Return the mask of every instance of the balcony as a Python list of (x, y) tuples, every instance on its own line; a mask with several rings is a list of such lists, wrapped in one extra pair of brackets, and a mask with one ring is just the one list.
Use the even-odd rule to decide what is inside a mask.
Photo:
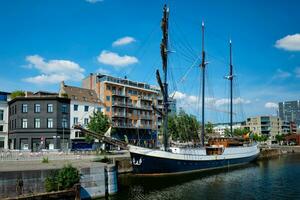
[(126, 107), (126, 104), (123, 102), (118, 101), (114, 101), (113, 103), (112, 101), (112, 106), (115, 107)]
[(125, 93), (121, 92), (120, 92), (113, 90), (112, 92), (112, 96), (124, 97), (128, 98), (128, 97)]
[(112, 112), (112, 117), (121, 118), (126, 118), (126, 114), (125, 113), (115, 112), (113, 114)]
[(149, 115), (140, 115), (140, 117), (141, 119), (152, 120), (153, 116)]

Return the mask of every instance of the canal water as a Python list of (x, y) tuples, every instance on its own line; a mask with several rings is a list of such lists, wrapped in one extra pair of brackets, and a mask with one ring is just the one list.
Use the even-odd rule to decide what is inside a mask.
[(119, 192), (115, 195), (108, 198), (111, 200), (155, 200), (159, 199), (164, 200), (177, 200), (185, 199), (189, 200), (200, 199), (228, 199), (232, 200), (237, 199), (300, 199), (300, 154), (290, 154), (271, 159), (259, 161), (233, 169), (225, 169), (181, 175), (171, 176), (149, 177), (141, 177), (129, 174), (119, 176)]

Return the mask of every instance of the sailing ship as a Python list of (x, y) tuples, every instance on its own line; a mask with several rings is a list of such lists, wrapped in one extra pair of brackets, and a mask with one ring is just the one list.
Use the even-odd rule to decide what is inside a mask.
[[(206, 66), (204, 44), (204, 23), (202, 23), (202, 61), (200, 65), (202, 73), (202, 110), (201, 147), (196, 148), (192, 148), (176, 146), (169, 146), (168, 137), (168, 109), (169, 103), (167, 75), (168, 73), (168, 31), (169, 9), (165, 4), (163, 11), (163, 16), (161, 24), (162, 32), (163, 34), (160, 49), (162, 59), (163, 81), (158, 70), (156, 72), (156, 77), (163, 96), (163, 110), (162, 112), (153, 107), (163, 118), (163, 147), (160, 149), (152, 149), (131, 145), (127, 145), (132, 160), (133, 172), (137, 174), (164, 174), (190, 172), (194, 171), (214, 169), (234, 166), (248, 163), (256, 159), (260, 152), (257, 143), (247, 143), (235, 141), (229, 138), (218, 138), (209, 141), (207, 146), (204, 142), (205, 128), (205, 72)], [(231, 51), (232, 45), (230, 40), (230, 74), (226, 77), (230, 82), (231, 93), (230, 98), (230, 130), (232, 134), (232, 96), (233, 98), (232, 91), (233, 71)]]

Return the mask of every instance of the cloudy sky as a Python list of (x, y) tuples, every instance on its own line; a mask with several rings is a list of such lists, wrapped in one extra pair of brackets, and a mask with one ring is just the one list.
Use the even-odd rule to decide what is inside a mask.
[(58, 91), (59, 81), (65, 80), (70, 85), (80, 86), (82, 78), (93, 72), (99, 72), (121, 77), (125, 76), (134, 80), (155, 84), (155, 69), (161, 67), (159, 45), (161, 38), (160, 21), (163, 4), (167, 3), (170, 8), (170, 42), (169, 67), (170, 93), (178, 100), (178, 106), (182, 107), (189, 112), (198, 116), (200, 102), (198, 101), (200, 80), (199, 64), (201, 60), (201, 22), (205, 21), (205, 45), (208, 63), (207, 70), (207, 119), (211, 121), (228, 121), (228, 98), (229, 84), (223, 77), (228, 74), (228, 42), (230, 38), (233, 43), (233, 60), (235, 79), (234, 88), (235, 120), (260, 114), (276, 114), (277, 101), (300, 99), (300, 31), (299, 27), (300, 15), (299, 9), (300, 2), (296, 0), (250, 1), (233, 0), (225, 1), (188, 1), (172, 0), (166, 1), (127, 0), (29, 0), (25, 1), (17, 0), (1, 0), (0, 5), (0, 91), (12, 91), (18, 89), (35, 91), (40, 90)]

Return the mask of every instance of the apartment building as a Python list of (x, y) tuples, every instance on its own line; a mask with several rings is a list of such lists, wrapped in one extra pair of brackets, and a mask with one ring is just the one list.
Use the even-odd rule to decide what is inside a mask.
[(9, 108), (9, 147), (12, 149), (38, 151), (42, 149), (60, 149), (69, 145), (70, 131), (70, 99), (58, 97), (58, 94), (45, 92), (39, 92), (35, 93), (26, 93), (26, 96), (22, 97), (17, 97), (8, 102)]
[(64, 96), (70, 99), (70, 121), (71, 133), (70, 137), (72, 144), (73, 147), (80, 143), (85, 142), (85, 136), (79, 131), (72, 128), (75, 125), (81, 125), (85, 128), (89, 122), (90, 118), (90, 116), (92, 116), (94, 112), (98, 111), (102, 111), (104, 110), (104, 106), (103, 104), (97, 96), (95, 90), (88, 89), (77, 87), (67, 85), (63, 82), (61, 82), (60, 86), (59, 95), (60, 97), (64, 97)]
[(128, 137), (135, 138), (144, 136), (147, 137), (152, 138), (151, 133), (156, 133), (159, 125), (158, 118), (158, 114), (153, 111), (152, 105), (158, 105), (158, 97), (160, 96), (160, 92), (157, 88), (145, 83), (128, 80), (127, 78), (119, 78), (98, 73), (96, 74), (91, 74), (83, 80), (82, 85), (83, 88), (91, 89), (95, 90), (99, 98), (105, 105), (105, 114), (111, 118), (112, 126), (122, 135), (126, 134)]
[(3, 149), (8, 149), (8, 105), (9, 97), (10, 93), (0, 91), (0, 150)]
[(283, 120), (288, 121), (295, 122), (298, 128), (300, 128), (300, 100), (295, 100), (297, 101), (290, 101), (280, 102), (278, 103), (279, 109), (279, 117)]
[(269, 137), (272, 141), (275, 141), (276, 140), (275, 136), (279, 134), (285, 134), (289, 132), (288, 127), (289, 126), (278, 117), (274, 116), (257, 116), (255, 117), (247, 118), (246, 123), (247, 124), (243, 126), (248, 129), (255, 134), (261, 135), (265, 135)]

